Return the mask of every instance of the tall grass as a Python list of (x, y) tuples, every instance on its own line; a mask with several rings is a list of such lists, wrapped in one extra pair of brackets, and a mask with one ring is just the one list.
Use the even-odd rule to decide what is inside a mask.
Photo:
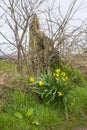
[[(28, 129), (33, 130), (37, 129), (39, 130), (44, 129), (42, 130), (48, 129), (50, 130), (51, 127), (59, 127), (63, 119), (61, 118), (64, 117), (63, 113), (59, 110), (54, 108), (51, 106), (45, 106), (45, 105), (40, 103), (37, 98), (35, 94), (34, 96), (32, 93), (27, 94), (23, 92), (19, 91), (9, 91), (8, 94), (7, 102), (6, 103), (4, 107), (3, 106), (3, 111), (0, 115), (0, 128), (2, 128), (2, 130), (8, 130), (10, 129), (15, 130), (19, 129), (28, 130)], [(26, 117), (26, 114), (29, 109), (33, 108), (33, 112), (29, 118)], [(16, 116), (15, 112), (16, 113), (19, 113), (20, 115)], [(21, 118), (21, 114), (22, 116), (23, 114), (23, 118)]]

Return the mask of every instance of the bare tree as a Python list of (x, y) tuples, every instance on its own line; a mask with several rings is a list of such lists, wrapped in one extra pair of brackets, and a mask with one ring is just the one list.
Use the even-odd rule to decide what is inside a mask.
[[(14, 46), (17, 50), (18, 67), (18, 70), (21, 71), (22, 63), (21, 64), (22, 60), (22, 56), (25, 60), (23, 61), (27, 63), (27, 58), (26, 51), (27, 53), (26, 47), (27, 49), (29, 45), (28, 41), (29, 43), (29, 26), (31, 19), (32, 15), (39, 12), (39, 9), (42, 4), (45, 1), (43, 0), (6, 0), (8, 1), (3, 0), (0, 4), (0, 7), (1, 9), (4, 13), (5, 14), (3, 18), (4, 18), (4, 23), (8, 25), (10, 29), (13, 34), (13, 39), (10, 40), (7, 36), (6, 37), (2, 31), (0, 31), (0, 34), (4, 37), (7, 42)], [(25, 43), (26, 42), (28, 43)]]
[[(51, 45), (54, 46), (53, 51), (50, 56), (45, 58), (48, 66), (51, 64), (51, 61), (55, 62), (58, 58), (59, 54), (60, 53), (62, 57), (63, 57), (67, 60), (71, 59), (71, 56), (69, 59), (69, 55), (70, 57), (74, 51), (74, 49), (76, 53), (76, 48), (82, 48), (84, 45), (82, 41), (83, 41), (83, 38), (81, 39), (85, 33), (86, 32), (86, 28), (85, 24), (86, 20), (84, 21), (82, 21), (81, 25), (78, 27), (71, 27), (71, 24), (70, 24), (76, 12), (79, 8), (82, 3), (81, 3), (77, 6), (76, 7), (77, 1), (78, 0), (73, 0), (70, 4), (66, 12), (65, 16), (62, 16), (62, 13), (59, 5), (58, 11), (58, 15), (56, 15), (53, 13), (55, 0), (53, 2), (51, 7), (45, 8), (42, 9), (44, 1), (46, 0), (4, 0), (0, 3), (0, 7), (2, 11), (3, 9), (3, 16), (4, 23), (8, 25), (13, 35), (13, 39), (9, 39), (1, 30), (0, 33), (3, 37), (4, 37), (6, 41), (17, 49), (17, 56), (18, 64), (17, 66), (19, 71), (23, 70), (22, 69), (22, 65), (26, 64), (27, 70), (29, 69), (29, 60), (28, 56), (29, 46), (29, 32), (30, 24), (32, 21), (32, 16), (33, 18), (34, 14), (38, 14), (44, 18), (45, 24), (47, 26), (43, 26), (42, 30), (45, 37), (41, 38), (39, 35), (40, 40), (41, 39), (45, 38), (45, 41), (43, 43), (44, 44), (43, 48), (49, 48), (44, 50), (45, 54), (49, 54), (45, 51), (48, 51)], [(49, 43), (47, 46), (46, 40), (47, 39), (49, 39), (49, 41), (53, 41)], [(36, 36), (36, 40), (37, 38), (39, 36)], [(37, 33), (37, 35), (40, 34), (40, 33)], [(43, 29), (44, 27), (45, 29), (44, 31)], [(46, 34), (47, 36), (47, 38), (46, 38)], [(51, 59), (55, 58), (54, 59), (54, 60)]]
[[(84, 47), (85, 48), (87, 46), (86, 42), (85, 35), (87, 31), (86, 22), (87, 19), (85, 18), (86, 19), (82, 21), (80, 19), (78, 20), (79, 19), (74, 19), (74, 16), (82, 5), (84, 4), (84, 1), (79, 2), (79, 4), (77, 4), (78, 1), (77, 0), (73, 0), (70, 4), (67, 10), (65, 15), (63, 17), (61, 10), (61, 5), (59, 5), (58, 12), (57, 14), (52, 15), (52, 10), (54, 9), (49, 8), (44, 12), (46, 12), (45, 17), (46, 15), (47, 28), (49, 36), (53, 39), (54, 44), (57, 55), (58, 53), (59, 52), (62, 58), (68, 62), (65, 62), (69, 65), (72, 64), (74, 59), (72, 58), (75, 57), (76, 59), (76, 53), (81, 53)], [(73, 23), (73, 19), (78, 21), (77, 22), (81, 21), (79, 22), (82, 24), (77, 25), (79, 24), (73, 26), (72, 23)], [(55, 57), (56, 59), (58, 58), (56, 57)], [(55, 59), (54, 60), (55, 62)]]

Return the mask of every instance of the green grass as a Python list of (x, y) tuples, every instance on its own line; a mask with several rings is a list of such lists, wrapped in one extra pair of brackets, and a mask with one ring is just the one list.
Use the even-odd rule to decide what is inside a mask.
[[(73, 79), (74, 85), (76, 84), (76, 85), (75, 89), (70, 92), (69, 95), (66, 95), (67, 100), (68, 116), (69, 117), (67, 121), (66, 117), (65, 112), (63, 108), (60, 109), (57, 105), (55, 106), (54, 106), (51, 104), (47, 105), (42, 102), (38, 97), (38, 96), (34, 94), (31, 90), (31, 87), (29, 90), (28, 87), (29, 87), (26, 82), (27, 81), (24, 77), (24, 80), (23, 77), (18, 79), (18, 83), (16, 80), (9, 85), (11, 85), (15, 87), (15, 89), (12, 88), (6, 91), (6, 101), (2, 109), (0, 109), (0, 130), (71, 130), (76, 128), (77, 127), (85, 126), (87, 123), (87, 86), (87, 81), (84, 80), (79, 73), (76, 72), (77, 78), (75, 79)], [(3, 74), (10, 71), (11, 72), (13, 72), (16, 76), (15, 69), (15, 65), (4, 61), (0, 61), (0, 71), (4, 73)], [(72, 74), (72, 71), (66, 69), (67, 74), (70, 75)], [(24, 91), (28, 89), (28, 91), (26, 92)], [(80, 86), (79, 88), (79, 84), (81, 84)]]
[[(0, 117), (0, 130), (38, 130), (59, 130), (57, 129), (64, 130), (72, 130), (73, 127), (76, 127), (82, 125), (86, 125), (87, 119), (86, 114), (87, 116), (87, 88), (76, 88), (76, 90), (71, 92), (73, 96), (73, 100), (72, 97), (67, 97), (68, 99), (69, 107), (68, 115), (69, 113), (69, 120), (66, 119), (63, 109), (60, 109), (51, 105), (45, 105), (40, 102), (37, 97), (37, 96), (32, 93), (28, 93), (22, 92), (18, 90), (11, 90), (7, 92), (7, 100), (4, 106), (3, 105), (3, 110), (1, 110)], [(33, 110), (33, 112), (29, 118), (28, 118), (25, 116), (27, 112), (31, 107)], [(23, 118), (22, 118), (15, 116), (15, 113), (18, 112), (23, 115)]]
[(14, 63), (12, 63), (7, 60), (3, 60), (5, 59), (1, 60), (0, 58), (0, 71), (5, 73), (11, 71), (15, 71), (16, 70), (16, 66), (14, 61), (12, 62)]
[(87, 86), (86, 88), (82, 88), (78, 87), (74, 90), (76, 91), (74, 91), (70, 94), (73, 95), (73, 98), (69, 96), (69, 100), (71, 101), (71, 104), (68, 104), (71, 106), (69, 106), (71, 110), (71, 113), (75, 115), (80, 115), (80, 114), (85, 118), (86, 118), (87, 112)]
[[(0, 115), (0, 128), (2, 128), (2, 130), (8, 130), (10, 129), (15, 130), (20, 129), (27, 130), (28, 128), (32, 130), (39, 129), (37, 130), (41, 129), (43, 130), (47, 129), (50, 130), (50, 128), (60, 127), (58, 126), (60, 126), (63, 119), (62, 117), (64, 117), (63, 113), (58, 109), (56, 109), (51, 106), (47, 106), (43, 104), (42, 104), (38, 101), (37, 96), (36, 96), (31, 93), (27, 94), (23, 92), (19, 91), (15, 91), (13, 92), (12, 91), (8, 92), (9, 95), (7, 100), (8, 100), (5, 105), (1, 114)], [(33, 108), (33, 114), (28, 118), (24, 116), (24, 118), (20, 119), (22, 118), (17, 118), (15, 115), (16, 112), (20, 112), (22, 115), (26, 115), (26, 111), (27, 112), (29, 108)], [(22, 122), (22, 126), (21, 124)]]

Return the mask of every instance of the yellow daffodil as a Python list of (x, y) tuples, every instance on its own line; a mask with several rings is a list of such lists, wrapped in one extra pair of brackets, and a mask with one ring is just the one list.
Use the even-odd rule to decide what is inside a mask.
[(35, 77), (31, 77), (30, 76), (29, 81), (33, 83), (35, 81), (34, 78)]
[(66, 76), (65, 72), (63, 72), (62, 71), (61, 76), (64, 76), (62, 77)]
[(61, 97), (63, 95), (62, 92), (58, 92), (58, 96)]
[(66, 76), (65, 78), (67, 82), (68, 78), (68, 77)]
[(56, 73), (60, 73), (60, 69), (56, 69), (55, 71)]
[(42, 86), (44, 85), (43, 81), (39, 81), (39, 85)]
[(66, 77), (63, 77), (62, 79), (63, 81), (67, 81), (68, 79), (67, 75)]
[(58, 78), (54, 78), (58, 81), (60, 79)]
[(54, 75), (57, 77), (59, 77), (59, 74), (57, 73)]
[(66, 79), (64, 78), (61, 79), (64, 81), (66, 81)]

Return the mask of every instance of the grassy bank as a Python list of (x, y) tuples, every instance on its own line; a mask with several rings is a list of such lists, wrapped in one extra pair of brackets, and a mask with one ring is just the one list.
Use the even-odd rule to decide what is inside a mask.
[(69, 118), (67, 121), (64, 110), (57, 107), (55, 107), (51, 105), (47, 105), (43, 104), (38, 100), (37, 96), (32, 93), (28, 93), (22, 92), (18, 90), (11, 90), (7, 92), (7, 100), (3, 107), (3, 108), (0, 113), (0, 130), (39, 130), (59, 130), (57, 129), (64, 130), (71, 130), (75, 127), (81, 126), (82, 125), (86, 125), (87, 121), (87, 89), (85, 88), (77, 88), (76, 91), (72, 92), (74, 96), (74, 98), (68, 97), (69, 106), (68, 107), (69, 110), (68, 111)]
[[(32, 92), (32, 87), (34, 86), (29, 86), (29, 84), (28, 79), (22, 78), (24, 77), (19, 78), (19, 80), (15, 78), (15, 80), (8, 84), (13, 87), (9, 88), (7, 88), (4, 94), (5, 94), (5, 102), (3, 106), (0, 110), (0, 130), (74, 130), (77, 128), (79, 128), (86, 125), (87, 123), (87, 88), (86, 86), (87, 84), (85, 80), (83, 82), (83, 78), (78, 74), (77, 78), (76, 78), (69, 82), (72, 86), (72, 84), (75, 85), (74, 89), (71, 89), (65, 96), (67, 108), (67, 112), (68, 118), (66, 118), (66, 112), (64, 107), (59, 106), (59, 104), (56, 105), (52, 103), (46, 104), (48, 103), (43, 102), (41, 98), (37, 96), (39, 95), (33, 91)], [(3, 74), (10, 71), (15, 72), (14, 65), (10, 64), (7, 64), (3, 61), (4, 62), (0, 63), (1, 66), (0, 71), (4, 72), (1, 74)], [(67, 76), (69, 72), (70, 73), (69, 78), (71, 74), (69, 70), (68, 71), (66, 70)], [(45, 84), (46, 79), (43, 79), (44, 83)], [(79, 86), (79, 78), (81, 86)], [(15, 75), (17, 74), (15, 73), (14, 73)], [(62, 73), (63, 75), (65, 74), (63, 73)], [(78, 82), (75, 81), (78, 80)], [(51, 84), (53, 83), (51, 82), (50, 82)], [(44, 85), (43, 84), (39, 84), (42, 85)], [(47, 78), (48, 80), (48, 77), (46, 77)], [(81, 81), (82, 78), (82, 83)], [(43, 82), (39, 82), (42, 83), (43, 83)], [(83, 88), (82, 86), (83, 83)]]

